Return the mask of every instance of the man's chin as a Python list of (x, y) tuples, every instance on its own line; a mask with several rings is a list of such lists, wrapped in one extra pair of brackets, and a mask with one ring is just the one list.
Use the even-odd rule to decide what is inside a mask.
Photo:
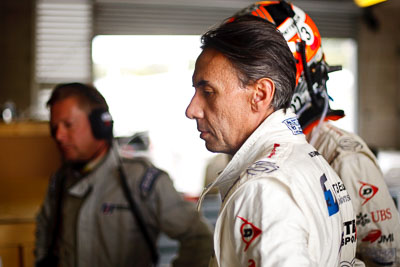
[(236, 152), (232, 152), (232, 150), (228, 149), (230, 148), (226, 146), (222, 146), (215, 143), (211, 143), (206, 141), (205, 145), (208, 151), (209, 150), (211, 152), (218, 153), (222, 153), (232, 155)]
[(208, 151), (209, 150), (210, 152), (219, 153), (223, 153), (223, 152), (217, 145), (206, 141), (205, 144), (205, 145)]
[(73, 169), (80, 170), (87, 164), (87, 161), (82, 160), (74, 158), (68, 157), (63, 157), (63, 159), (64, 163), (65, 163), (73, 168)]
[(82, 162), (82, 160), (80, 159), (75, 155), (64, 153), (62, 156), (64, 162), (71, 163), (71, 164), (78, 163)]

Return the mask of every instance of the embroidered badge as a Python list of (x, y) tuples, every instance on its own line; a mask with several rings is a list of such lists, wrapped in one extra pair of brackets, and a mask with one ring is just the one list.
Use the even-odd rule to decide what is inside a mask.
[(283, 123), (285, 123), (288, 128), (292, 131), (293, 135), (303, 134), (302, 129), (297, 119), (298, 118), (292, 117), (294, 118), (289, 118), (283, 121)]
[(379, 189), (378, 187), (374, 186), (374, 185), (359, 181), (362, 185), (359, 190), (359, 194), (362, 199), (364, 199), (364, 202), (361, 204), (363, 205), (366, 203), (375, 196)]
[(256, 174), (261, 172), (265, 173), (269, 173), (279, 169), (279, 166), (272, 162), (264, 161), (260, 160), (262, 161), (258, 161), (251, 165), (246, 171), (249, 175), (256, 175)]
[(116, 210), (129, 210), (129, 207), (125, 205), (116, 204), (110, 203), (103, 203), (101, 207), (101, 212), (105, 215), (110, 215)]
[(140, 187), (141, 197), (144, 198), (148, 196), (152, 189), (154, 184), (158, 177), (161, 173), (161, 171), (156, 168), (151, 167), (149, 168), (148, 168), (142, 178), (140, 183)]
[(351, 139), (352, 138), (341, 138), (339, 142), (339, 147), (343, 149), (343, 150), (350, 151), (358, 151), (362, 149), (363, 147), (364, 146), (360, 143), (356, 141)]
[(246, 244), (244, 251), (246, 251), (250, 245), (262, 232), (261, 230), (245, 219), (239, 216), (236, 216), (244, 222), (241, 226), (240, 229), (241, 234), (243, 242)]

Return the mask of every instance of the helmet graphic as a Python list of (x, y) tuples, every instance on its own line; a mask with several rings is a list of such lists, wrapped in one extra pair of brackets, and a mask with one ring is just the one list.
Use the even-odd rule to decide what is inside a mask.
[(336, 67), (330, 67), (325, 61), (321, 45), (321, 36), (314, 22), (303, 10), (292, 4), (282, 1), (259, 1), (241, 10), (234, 15), (233, 18), (245, 15), (251, 15), (263, 18), (275, 24), (285, 39), (296, 60), (296, 84), (297, 84), (294, 95), (292, 99), (291, 107), (296, 114), (305, 133), (309, 132), (316, 123), (321, 119), (338, 119), (344, 116), (344, 112), (340, 110), (331, 110), (329, 106), (329, 99), (326, 90), (326, 81), (329, 79), (328, 72), (341, 69)]
[(235, 14), (234, 17), (251, 14), (265, 19), (276, 25), (278, 29), (284, 37), (297, 62), (296, 66), (297, 68), (296, 80), (298, 81), (304, 70), (303, 63), (301, 42), (304, 41), (305, 57), (305, 61), (310, 65), (314, 62), (318, 62), (322, 60), (323, 55), (321, 47), (321, 38), (318, 29), (310, 17), (303, 11), (299, 8), (293, 5), (283, 1), (261, 1), (253, 4)]

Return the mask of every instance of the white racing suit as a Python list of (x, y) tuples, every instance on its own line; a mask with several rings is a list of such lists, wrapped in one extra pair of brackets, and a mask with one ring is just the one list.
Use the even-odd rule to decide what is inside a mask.
[(210, 262), (210, 266), (232, 267), (247, 266), (255, 267), (316, 266), (321, 267), (354, 266), (356, 246), (356, 223), (350, 198), (341, 180), (319, 153), (307, 142), (294, 113), (288, 110), (286, 116), (281, 109), (270, 115), (248, 138), (213, 184), (204, 191), (198, 205), (210, 188), (216, 186), (219, 190), (223, 201), (214, 235), (214, 247), (215, 255)]
[(351, 197), (356, 216), (357, 234), (358, 241), (357, 248), (357, 257), (363, 260), (367, 266), (400, 266), (400, 223), (399, 214), (391, 197), (375, 157), (361, 138), (353, 133), (349, 133), (326, 122), (321, 125), (319, 130), (316, 126), (307, 138), (316, 138), (314, 145), (339, 175)]

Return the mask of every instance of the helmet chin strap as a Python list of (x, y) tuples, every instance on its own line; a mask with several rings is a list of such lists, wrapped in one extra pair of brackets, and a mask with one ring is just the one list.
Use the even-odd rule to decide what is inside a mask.
[[(316, 95), (313, 89), (313, 83), (312, 81), (310, 69), (307, 63), (306, 58), (306, 45), (304, 40), (301, 40), (299, 44), (298, 43), (303, 67), (303, 71), (308, 90), (312, 101), (312, 105), (319, 105)], [(300, 33), (299, 31), (299, 35), (301, 39)], [(297, 26), (295, 22), (296, 27), (297, 29)]]

